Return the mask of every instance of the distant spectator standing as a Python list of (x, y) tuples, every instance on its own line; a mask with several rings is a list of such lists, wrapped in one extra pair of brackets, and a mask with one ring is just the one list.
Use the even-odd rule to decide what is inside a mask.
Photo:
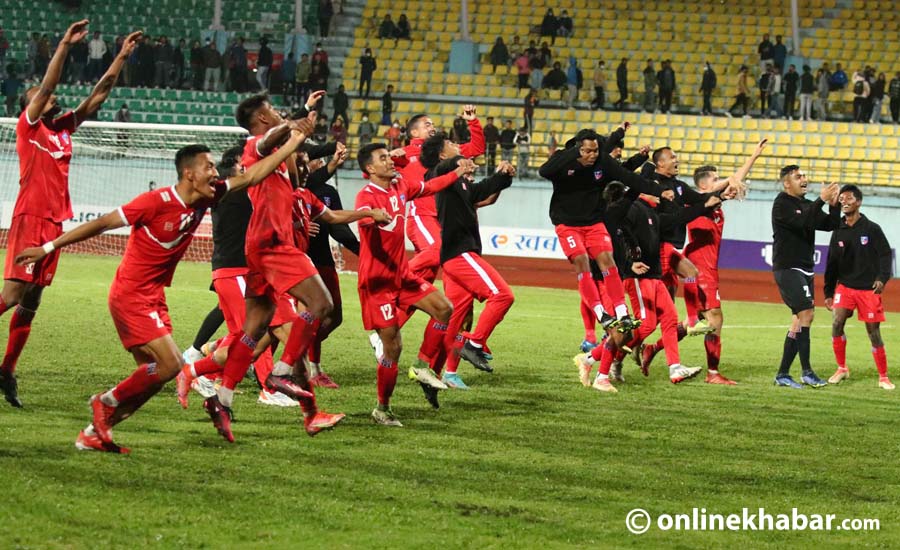
[(372, 142), (373, 138), (377, 132), (377, 128), (375, 126), (370, 120), (367, 112), (363, 112), (361, 121), (357, 128), (360, 148)]
[(509, 51), (503, 41), (502, 37), (497, 37), (495, 43), (492, 48), (490, 54), (490, 61), (493, 67), (492, 74), (495, 74), (497, 66), (507, 65), (509, 61)]
[(623, 58), (617, 68), (616, 75), (618, 91), (620, 96), (618, 101), (615, 104), (616, 108), (620, 110), (624, 110), (628, 94), (628, 85), (627, 58)]
[(103, 70), (103, 58), (107, 51), (107, 46), (105, 42), (101, 37), (100, 31), (95, 31), (92, 38), (88, 44), (88, 74), (87, 81), (96, 82), (102, 74)]
[(397, 28), (390, 14), (386, 14), (379, 27), (378, 37), (381, 39), (390, 39), (394, 38), (397, 32)]
[(567, 108), (574, 109), (574, 105), (577, 100), (579, 91), (582, 85), (583, 77), (581, 72), (577, 65), (577, 61), (574, 56), (570, 56), (566, 76), (566, 82), (568, 90), (567, 104)]
[(315, 46), (315, 50), (312, 55), (311, 60), (311, 64), (316, 65), (323, 65), (327, 68), (329, 59), (327, 51), (323, 47), (322, 42), (317, 42)]
[(563, 9), (558, 20), (558, 26), (557, 35), (563, 37), (568, 37), (573, 35), (574, 31), (574, 24), (572, 19), (569, 15), (567, 10)]
[(518, 36), (514, 36), (512, 43), (508, 47), (508, 52), (509, 56), (508, 60), (508, 64), (512, 66), (521, 54), (523, 51), (523, 47)]
[(519, 178), (528, 177), (529, 173), (530, 146), (531, 140), (528, 127), (522, 125), (514, 138), (514, 143), (517, 148), (518, 163), (516, 167)]
[(889, 87), (889, 92), (891, 117), (894, 123), (900, 123), (900, 71), (898, 71), (890, 82)]
[[(370, 94), (371, 83), (374, 72), (377, 68), (377, 64), (371, 49), (367, 47), (359, 60), (360, 70), (360, 75), (358, 95), (361, 97), (368, 98)], [(363, 88), (365, 88), (365, 92), (363, 92)]]
[(814, 94), (816, 90), (816, 84), (809, 65), (804, 65), (802, 71), (800, 78), (800, 116), (801, 120), (811, 120), (812, 104)]
[(881, 121), (883, 101), (887, 84), (886, 78), (886, 74), (882, 72), (878, 74), (878, 76), (871, 88), (871, 92), (870, 96), (871, 102), (871, 115), (869, 121), (871, 123), (880, 123)]
[(486, 169), (488, 176), (494, 173), (496, 166), (496, 158), (497, 150), (500, 140), (500, 131), (494, 124), (494, 117), (487, 117), (483, 132), (486, 145)]
[(740, 67), (736, 82), (736, 91), (735, 102), (726, 113), (729, 118), (737, 107), (742, 107), (742, 116), (749, 117), (748, 111), (750, 90), (749, 81), (749, 69), (745, 64)]
[(769, 39), (769, 35), (767, 32), (758, 46), (757, 50), (759, 55), (759, 61), (760, 75), (765, 74), (768, 70), (767, 66), (773, 63), (773, 45)]
[(14, 70), (9, 70), (2, 83), (2, 94), (5, 100), (5, 112), (7, 116), (18, 116), (16, 106), (23, 83)]
[(533, 121), (535, 108), (539, 103), (539, 99), (537, 91), (533, 87), (523, 100), (524, 105), (523, 110), (525, 125), (528, 129), (529, 133), (534, 129)]
[(605, 61), (599, 61), (597, 66), (594, 70), (593, 77), (593, 83), (595, 94), (595, 96), (591, 104), (592, 108), (599, 109), (603, 109), (605, 102), (605, 90), (606, 84), (605, 65)]
[(333, 116), (332, 120), (334, 120), (340, 115), (346, 125), (351, 121), (348, 115), (349, 103), (349, 98), (345, 91), (344, 85), (339, 85), (338, 91), (334, 95), (332, 101)]
[(794, 116), (794, 111), (795, 101), (800, 81), (800, 76), (796, 71), (795, 65), (791, 64), (782, 78), (784, 86), (784, 113), (788, 120), (793, 120)]
[(709, 115), (713, 114), (711, 102), (711, 97), (717, 85), (717, 76), (709, 62), (706, 62), (704, 66), (703, 73), (701, 79), (701, 84), (700, 91), (703, 97), (703, 104), (701, 112), (702, 115)]
[(540, 88), (547, 90), (561, 90), (565, 89), (567, 81), (566, 73), (563, 71), (559, 62), (555, 62), (552, 69), (543, 77), (540, 83)]
[(543, 70), (547, 65), (545, 56), (540, 55), (539, 51), (533, 48), (530, 48), (529, 57), (529, 63), (531, 71), (529, 77), (529, 88), (541, 89), (544, 78), (544, 74)]
[(769, 94), (772, 67), (769, 62), (761, 74), (758, 83), (760, 102), (760, 116), (762, 117), (766, 116)]
[(406, 14), (401, 14), (397, 22), (396, 29), (394, 37), (399, 40), (400, 39), (411, 40), (411, 27), (408, 20)]
[(26, 79), (31, 79), (36, 75), (37, 69), (37, 63), (38, 47), (40, 39), (39, 33), (33, 32), (30, 39), (27, 44), (26, 49), (26, 56), (28, 67), (25, 76)]
[(782, 42), (782, 35), (776, 35), (776, 42), (772, 49), (773, 66), (778, 68), (780, 70), (784, 68), (787, 55), (787, 48)]
[(518, 58), (515, 63), (517, 69), (518, 79), (518, 89), (529, 88), (529, 79), (531, 71), (529, 59), (528, 55), (524, 51)]
[(247, 80), (248, 65), (247, 52), (244, 46), (244, 41), (243, 37), (239, 37), (234, 43), (229, 51), (229, 64), (231, 89), (239, 93), (243, 93), (247, 91), (248, 79)]
[(137, 85), (149, 88), (154, 85), (155, 67), (155, 55), (150, 36), (144, 36), (142, 40), (136, 47), (137, 61)]
[(818, 70), (816, 79), (817, 95), (815, 106), (818, 120), (827, 120), (828, 116), (828, 99), (831, 88), (831, 74), (827, 68), (826, 64)]
[(324, 144), (327, 140), (329, 134), (330, 128), (324, 113), (319, 112), (316, 118), (316, 121), (313, 132), (313, 139), (319, 144)]
[(848, 77), (841, 64), (837, 62), (835, 71), (831, 75), (829, 83), (830, 83), (830, 90), (833, 91), (841, 90), (847, 87), (849, 81)]
[(782, 84), (781, 67), (773, 66), (770, 74), (768, 90), (769, 106), (770, 111), (773, 116), (779, 117), (783, 115), (782, 102)]
[(311, 65), (308, 54), (303, 53), (296, 67), (295, 76), (296, 95), (299, 101), (303, 101), (308, 96), (310, 88), (309, 81), (311, 70)]
[(69, 75), (68, 82), (71, 84), (80, 84), (86, 80), (85, 71), (87, 66), (88, 56), (88, 44), (86, 39), (82, 39), (76, 43), (71, 47), (68, 67)]
[(513, 128), (513, 122), (510, 120), (506, 120), (504, 129), (501, 131), (500, 136), (501, 160), (503, 161), (512, 162), (515, 148), (515, 138), (517, 133)]
[(558, 32), (559, 23), (552, 9), (548, 8), (540, 26), (540, 37), (551, 37), (551, 44), (555, 44), (555, 38)]
[(384, 136), (388, 141), (389, 147), (391, 149), (396, 149), (403, 146), (402, 135), (403, 132), (399, 120), (395, 120), (392, 124), (389, 123), (390, 127), (385, 131)]
[(274, 57), (271, 48), (268, 47), (269, 42), (268, 38), (263, 37), (260, 41), (260, 48), (258, 53), (256, 78), (259, 85), (262, 90), (267, 90), (269, 87), (269, 76)]
[(652, 59), (648, 59), (646, 67), (643, 71), (644, 89), (644, 99), (643, 106), (645, 111), (650, 112), (654, 112), (657, 105), (657, 87), (659, 83), (657, 73), (653, 65)]
[(191, 81), (193, 90), (201, 90), (203, 87), (204, 67), (203, 62), (203, 50), (199, 40), (194, 40), (190, 52)]
[(331, 0), (319, 0), (318, 9), (318, 14), (319, 32), (320, 36), (324, 38), (329, 36), (329, 33), (331, 20), (334, 14), (334, 8)]
[(866, 104), (871, 93), (871, 89), (869, 84), (862, 72), (855, 72), (852, 77), (854, 98), (853, 105), (853, 114), (855, 122), (866, 122), (865, 113), (866, 115)]
[(0, 27), (0, 77), (5, 77), (7, 73), (6, 72), (6, 60), (7, 52), (9, 48), (9, 43), (5, 36), (4, 30)]
[(659, 84), (659, 99), (660, 111), (665, 114), (670, 111), (676, 84), (676, 77), (671, 60), (666, 60), (662, 62), (662, 68), (658, 74)]
[(155, 65), (155, 79), (156, 87), (162, 88), (166, 88), (170, 87), (170, 75), (172, 70), (174, 57), (174, 51), (166, 36), (162, 36), (158, 39), (154, 57)]
[(385, 92), (382, 97), (382, 114), (381, 125), (391, 125), (391, 117), (394, 108), (392, 95), (394, 88), (390, 83), (387, 87)]
[(297, 63), (291, 51), (283, 61), (281, 67), (281, 74), (282, 94), (285, 99), (285, 103), (290, 104), (295, 100), (296, 96), (295, 76)]
[(132, 122), (131, 114), (128, 107), (126, 103), (122, 103), (119, 110), (116, 113), (114, 118), (115, 122), (121, 122), (128, 123)]
[(344, 119), (340, 116), (335, 116), (329, 132), (332, 141), (346, 145), (348, 136), (347, 132), (347, 128), (344, 123)]
[[(309, 86), (310, 92), (323, 91), (327, 91), (328, 72), (329, 70), (326, 65), (316, 64), (311, 65), (311, 71), (309, 81)], [(324, 96), (318, 100), (313, 110), (322, 113), (324, 104)]]

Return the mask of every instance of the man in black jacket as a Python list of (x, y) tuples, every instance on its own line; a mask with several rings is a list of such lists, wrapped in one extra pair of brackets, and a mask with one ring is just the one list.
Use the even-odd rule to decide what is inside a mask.
[[(796, 165), (788, 165), (781, 169), (780, 177), (784, 189), (775, 199), (772, 212), (773, 242), (773, 252), (772, 261), (774, 276), (784, 303), (792, 310), (792, 324), (785, 338), (783, 356), (775, 381), (775, 385), (799, 389), (803, 387), (790, 376), (789, 371), (795, 357), (799, 354), (803, 371), (802, 382), (813, 387), (822, 387), (827, 383), (820, 379), (812, 369), (810, 363), (810, 328), (814, 315), (814, 273), (815, 231), (832, 231), (838, 228), (840, 221), (840, 209), (837, 204), (838, 196), (838, 184), (822, 185), (819, 197), (814, 202), (804, 198), (808, 188), (808, 176)], [(829, 203), (829, 213), (822, 212), (821, 208), (825, 203)]]
[(620, 110), (625, 110), (626, 101), (628, 96), (627, 77), (628, 73), (627, 64), (628, 58), (623, 58), (620, 64), (617, 68), (616, 74), (617, 80), (617, 85), (620, 97), (619, 99), (615, 104), (616, 108)]
[(859, 319), (864, 322), (872, 347), (872, 352), (879, 375), (879, 387), (892, 391), (895, 387), (887, 375), (887, 360), (879, 324), (885, 320), (881, 294), (892, 275), (892, 255), (890, 246), (880, 226), (859, 212), (863, 197), (858, 187), (854, 185), (845, 185), (840, 189), (839, 202), (845, 219), (833, 233), (829, 248), (825, 277), (826, 308), (833, 311), (832, 342), (838, 369), (829, 379), (829, 383), (836, 384), (849, 377), (850, 373), (846, 365), (846, 337), (844, 333), (844, 324), (856, 308)]

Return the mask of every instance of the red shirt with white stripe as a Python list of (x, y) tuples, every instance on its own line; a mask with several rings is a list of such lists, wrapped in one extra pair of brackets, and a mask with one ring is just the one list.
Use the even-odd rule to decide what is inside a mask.
[(171, 284), (176, 266), (191, 242), (194, 232), (201, 222), (207, 209), (224, 196), (228, 188), (227, 182), (219, 181), (214, 184), (215, 194), (213, 199), (192, 205), (186, 205), (177, 193), (174, 186), (144, 193), (117, 209), (125, 224), (133, 226), (122, 261), (116, 273), (113, 285), (128, 291), (151, 293)]
[(24, 214), (47, 219), (60, 223), (73, 216), (69, 190), (69, 168), (72, 155), (72, 147), (71, 134), (75, 132), (77, 125), (75, 113), (71, 111), (55, 119), (48, 125), (40, 118), (32, 123), (28, 119), (27, 110), (20, 115), (16, 128), (16, 149), (19, 160), (20, 176), (19, 180), (20, 188), (14, 209), (13, 216)]
[(690, 241), (684, 250), (685, 256), (702, 271), (713, 271), (717, 269), (724, 224), (724, 214), (721, 208), (712, 212), (694, 219), (687, 225)]
[(292, 218), (297, 247), (305, 253), (308, 251), (310, 239), (309, 231), (310, 223), (324, 213), (327, 209), (324, 203), (314, 194), (306, 188), (298, 188), (293, 191), (294, 200), (292, 204)]
[[(245, 248), (247, 252), (272, 248), (278, 245), (295, 245), (295, 238), (292, 221), (293, 189), (287, 169), (287, 165), (283, 162), (259, 184), (249, 189), (248, 194), (254, 207), (247, 230)], [(241, 163), (246, 170), (263, 158), (257, 148), (258, 141), (265, 136), (260, 135), (249, 138), (245, 146)]]

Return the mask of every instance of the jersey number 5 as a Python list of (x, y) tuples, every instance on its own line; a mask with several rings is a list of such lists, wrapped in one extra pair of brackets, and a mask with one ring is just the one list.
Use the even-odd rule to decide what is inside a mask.
[(565, 238), (567, 243), (568, 243), (569, 247), (573, 249), (576, 248), (576, 242), (573, 236), (569, 236)]

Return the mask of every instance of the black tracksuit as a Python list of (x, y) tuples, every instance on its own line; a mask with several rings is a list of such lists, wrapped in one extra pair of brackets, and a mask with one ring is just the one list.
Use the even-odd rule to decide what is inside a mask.
[(838, 283), (852, 289), (871, 290), (876, 280), (887, 284), (892, 275), (892, 256), (890, 246), (880, 226), (870, 220), (862, 214), (856, 223), (850, 227), (844, 219), (833, 233), (829, 248), (825, 274), (825, 298), (832, 298)]
[[(307, 253), (317, 267), (321, 266), (334, 267), (335, 265), (329, 241), (329, 235), (358, 257), (360, 244), (356, 236), (347, 224), (338, 224), (332, 225), (320, 219), (316, 221), (320, 228), (319, 234), (310, 238), (309, 247)], [(325, 182), (333, 175), (328, 172), (327, 167), (322, 167), (308, 177), (306, 187), (312, 192), (331, 210), (343, 210), (342, 204), (337, 189)]]
[[(671, 190), (675, 193), (672, 201), (662, 200), (658, 208), (661, 215), (674, 215), (687, 206), (703, 205), (709, 197), (710, 193), (700, 193), (686, 183), (674, 177), (667, 177), (655, 172), (650, 176), (657, 181), (664, 190)], [(672, 244), (675, 248), (680, 250), (684, 247), (687, 233), (686, 222), (668, 224), (662, 232), (661, 241)]]
[(213, 231), (213, 249), (211, 261), (213, 270), (224, 268), (246, 267), (245, 248), (245, 242), (246, 232), (253, 209), (246, 189), (229, 193), (220, 201), (212, 207), (211, 212)]
[[(440, 261), (443, 263), (466, 252), (474, 252), (481, 255), (482, 247), (475, 205), (491, 196), (511, 186), (513, 177), (502, 173), (495, 174), (477, 183), (460, 179), (435, 195), (438, 218), (441, 228), (441, 242)], [(426, 180), (432, 179), (426, 175)]]
[(808, 272), (814, 271), (815, 231), (832, 231), (838, 228), (840, 221), (840, 206), (830, 206), (827, 214), (820, 209), (825, 203), (818, 197), (815, 201), (794, 197), (782, 191), (774, 201), (772, 213), (773, 241), (773, 271), (789, 269), (798, 269)]

